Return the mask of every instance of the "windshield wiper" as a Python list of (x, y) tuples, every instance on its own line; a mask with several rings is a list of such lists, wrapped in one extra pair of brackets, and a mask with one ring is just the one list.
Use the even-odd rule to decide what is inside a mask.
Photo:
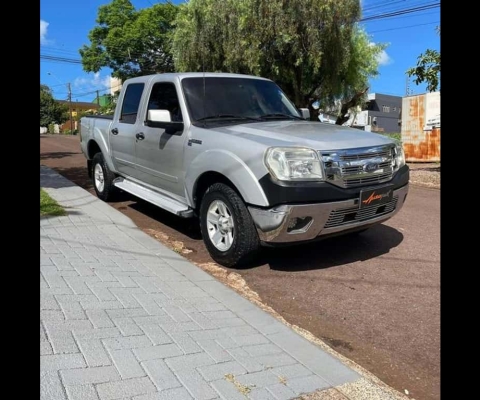
[(243, 120), (262, 121), (258, 118), (248, 117), (244, 116), (229, 114), (216, 114), (218, 115), (213, 115), (200, 118), (195, 121), (205, 121), (224, 120)]
[(270, 114), (266, 114), (259, 116), (259, 118), (264, 119), (277, 119), (284, 118), (295, 119), (304, 120), (303, 118), (296, 116), (287, 114), (279, 113), (272, 113)]

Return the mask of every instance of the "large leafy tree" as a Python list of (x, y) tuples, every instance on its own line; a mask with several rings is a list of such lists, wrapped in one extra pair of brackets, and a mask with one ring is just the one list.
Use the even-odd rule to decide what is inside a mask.
[(51, 124), (61, 124), (68, 119), (68, 107), (54, 100), (51, 90), (48, 86), (40, 84), (40, 127), (47, 127)]
[[(426, 89), (430, 92), (438, 90), (440, 83), (440, 52), (436, 50), (428, 49), (417, 58), (417, 66), (409, 69), (406, 72), (409, 77), (415, 76), (414, 82), (418, 85), (425, 82), (427, 85)], [(435, 28), (440, 36), (440, 27)]]
[(317, 116), (312, 105), (318, 101), (324, 109), (336, 106), (339, 116), (337, 123), (343, 123), (348, 111), (361, 103), (368, 88), (368, 79), (378, 73), (378, 56), (385, 46), (373, 44), (356, 23), (360, 17), (360, 0), (191, 0), (181, 7), (177, 17), (173, 45), (173, 51), (176, 68), (181, 71), (219, 71), (245, 73), (264, 76), (277, 82), (298, 107), (309, 106), (313, 120)]
[(89, 33), (90, 44), (82, 47), (79, 51), (81, 56), (83, 68), (86, 72), (97, 72), (103, 67), (108, 67), (113, 71), (112, 75), (123, 80), (137, 76), (155, 73), (172, 72), (174, 67), (171, 51), (171, 44), (172, 24), (176, 16), (178, 7), (170, 3), (156, 4), (151, 7), (138, 10), (133, 6), (130, 0), (112, 0), (111, 3), (98, 7), (97, 24)]

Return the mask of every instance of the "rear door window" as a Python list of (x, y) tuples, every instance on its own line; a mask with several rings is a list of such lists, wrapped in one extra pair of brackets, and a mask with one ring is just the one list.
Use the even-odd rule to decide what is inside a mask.
[(123, 100), (122, 109), (120, 118), (120, 122), (124, 123), (133, 124), (136, 122), (137, 116), (142, 94), (144, 89), (144, 83), (132, 83), (127, 86), (125, 94)]

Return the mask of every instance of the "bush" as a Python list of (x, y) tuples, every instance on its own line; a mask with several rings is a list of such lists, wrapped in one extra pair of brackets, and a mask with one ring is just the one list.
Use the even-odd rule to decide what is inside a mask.
[(69, 129), (65, 129), (62, 133), (66, 135), (77, 135), (78, 131), (79, 130), (75, 129), (73, 131)]
[(380, 133), (383, 135), (392, 139), (399, 141), (401, 141), (401, 133)]
[(49, 124), (47, 128), (47, 132), (51, 134), (55, 133), (55, 127), (53, 123), (51, 124)]

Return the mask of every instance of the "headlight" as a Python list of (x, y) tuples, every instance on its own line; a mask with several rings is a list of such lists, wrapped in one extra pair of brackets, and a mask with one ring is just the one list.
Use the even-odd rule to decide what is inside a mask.
[(317, 152), (307, 148), (288, 147), (286, 148), (269, 148), (265, 154), (265, 164), (274, 177), (279, 180), (286, 181), (314, 181), (323, 180), (323, 174), (321, 164)]
[(395, 149), (395, 154), (396, 170), (400, 169), (401, 167), (405, 165), (405, 157), (404, 153), (403, 146), (401, 143), (397, 143)]

